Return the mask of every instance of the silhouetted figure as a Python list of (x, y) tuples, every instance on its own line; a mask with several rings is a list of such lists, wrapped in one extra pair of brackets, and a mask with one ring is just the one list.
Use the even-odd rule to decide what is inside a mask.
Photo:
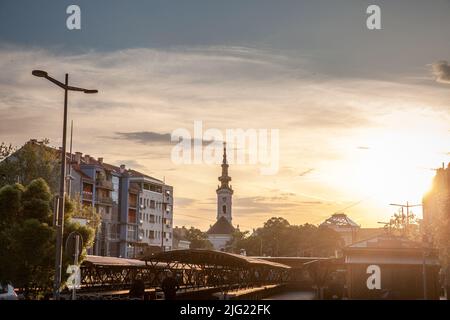
[(170, 270), (167, 274), (166, 278), (162, 281), (161, 286), (163, 292), (166, 300), (175, 300), (176, 298), (176, 293), (179, 288), (178, 282), (177, 281), (174, 277), (172, 272)]
[(132, 299), (136, 299), (143, 300), (145, 295), (145, 285), (142, 279), (136, 279), (133, 283), (131, 288), (129, 292), (129, 298)]

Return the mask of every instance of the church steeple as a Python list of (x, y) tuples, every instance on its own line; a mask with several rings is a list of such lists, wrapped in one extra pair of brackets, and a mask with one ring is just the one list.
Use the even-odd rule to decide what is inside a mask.
[(217, 221), (222, 217), (227, 219), (230, 224), (232, 220), (232, 196), (233, 192), (232, 188), (230, 184), (231, 178), (228, 174), (228, 170), (229, 166), (227, 160), (226, 148), (226, 144), (224, 141), (223, 148), (223, 160), (221, 166), (222, 170), (222, 174), (218, 179), (221, 183), (218, 187), (216, 191), (217, 195)]
[(230, 180), (231, 182), (231, 178), (232, 177), (228, 176), (228, 168), (229, 166), (227, 162), (226, 147), (226, 142), (224, 142), (223, 145), (223, 161), (221, 166), (222, 168), (222, 174), (218, 179), (221, 183), (219, 189), (230, 189), (231, 191), (231, 187), (229, 184)]

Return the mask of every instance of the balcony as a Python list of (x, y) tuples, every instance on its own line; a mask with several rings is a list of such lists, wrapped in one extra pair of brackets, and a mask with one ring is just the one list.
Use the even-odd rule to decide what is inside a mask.
[(113, 206), (111, 205), (113, 205), (113, 201), (111, 197), (107, 196), (109, 197), (97, 195), (96, 198), (96, 202), (100, 204), (107, 205)]
[(82, 193), (82, 200), (87, 200), (92, 201), (93, 197), (93, 193), (92, 192), (84, 191)]
[(103, 179), (98, 179), (100, 180), (96, 180), (96, 187), (98, 188), (102, 188), (110, 190), (113, 190), (113, 186), (112, 181), (107, 180)]

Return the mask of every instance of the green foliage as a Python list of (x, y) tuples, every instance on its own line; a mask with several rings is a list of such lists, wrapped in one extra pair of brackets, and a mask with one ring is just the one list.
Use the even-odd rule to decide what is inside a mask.
[(39, 179), (33, 180), (26, 188), (22, 195), (23, 215), (25, 219), (36, 219), (50, 223), (51, 221), (51, 216), (52, 212), (51, 207), (51, 201), (52, 196), (49, 188), (47, 184), (44, 179), (40, 178)]
[(5, 225), (12, 223), (12, 222), (21, 218), (21, 203), (22, 197), (24, 190), (23, 186), (19, 184), (12, 185), (6, 185), (0, 189), (0, 225), (4, 224)]
[[(52, 198), (50, 189), (43, 179), (32, 180), (26, 188), (18, 184), (6, 186), (0, 189), (0, 217), (8, 223), (0, 223), (0, 280), (9, 280), (17, 287), (23, 288), (26, 294), (31, 294), (37, 291), (41, 292), (50, 291), (52, 287), (55, 259), (55, 237), (56, 231), (54, 227), (50, 225), (52, 218)], [(91, 227), (81, 226), (77, 223), (71, 222), (69, 218), (73, 213), (74, 205), (68, 201), (67, 209), (68, 209), (64, 227), (64, 242), (70, 232), (77, 231), (82, 235), (83, 240), (82, 257), (86, 254), (86, 248), (91, 245), (94, 237), (94, 231)], [(66, 277), (65, 271), (70, 261), (66, 256), (63, 261), (63, 268), (62, 272), (63, 282)]]
[(246, 250), (247, 255), (257, 256), (261, 255), (266, 256), (329, 256), (334, 255), (335, 251), (340, 249), (341, 238), (336, 232), (328, 228), (320, 228), (311, 224), (297, 225), (291, 225), (286, 219), (279, 217), (273, 217), (264, 223), (263, 227), (256, 230), (250, 235), (246, 232), (235, 231), (232, 240), (228, 243), (230, 251), (237, 253), (242, 249)]
[[(8, 184), (12, 184), (18, 181), (23, 185), (27, 185), (37, 178), (43, 178), (48, 184), (52, 193), (56, 193), (59, 185), (60, 165), (60, 153), (46, 145), (49, 143), (48, 138), (36, 143), (28, 142), (21, 148), (17, 150), (13, 148), (6, 152), (0, 153), (0, 187)], [(3, 143), (1, 145), (7, 145)]]
[(65, 202), (65, 213), (66, 211), (65, 219), (68, 220), (71, 218), (77, 218), (86, 219), (88, 226), (94, 229), (98, 228), (101, 222), (101, 215), (91, 206), (83, 205), (79, 195), (78, 195), (73, 199), (67, 198)]
[(196, 228), (192, 227), (186, 231), (186, 239), (191, 242), (190, 247), (192, 249), (211, 249), (214, 247), (213, 246), (209, 240), (207, 234)]

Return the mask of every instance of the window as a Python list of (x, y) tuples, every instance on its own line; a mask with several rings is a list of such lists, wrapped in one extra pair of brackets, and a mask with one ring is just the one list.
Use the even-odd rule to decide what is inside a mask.
[(160, 193), (162, 193), (162, 187), (157, 185), (150, 184), (150, 191)]
[(155, 237), (155, 232), (152, 230), (150, 230), (149, 233), (149, 237), (150, 239), (154, 239)]
[(150, 202), (150, 207), (151, 209), (155, 209), (156, 205), (155, 207), (155, 202), (156, 201), (152, 200)]
[(226, 205), (223, 205), (222, 208), (223, 214), (226, 214)]
[(133, 226), (129, 225), (127, 229), (128, 236), (127, 235), (128, 240), (131, 240), (132, 241), (136, 239), (136, 230), (135, 226)]
[(155, 215), (150, 215), (150, 220), (149, 218), (150, 222), (149, 220), (150, 223), (155, 223)]

